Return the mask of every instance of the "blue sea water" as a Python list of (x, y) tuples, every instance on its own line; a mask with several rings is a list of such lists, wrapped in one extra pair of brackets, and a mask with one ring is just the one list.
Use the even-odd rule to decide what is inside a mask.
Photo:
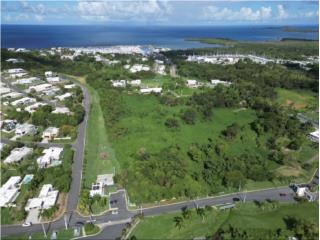
[[(235, 40), (258, 41), (265, 41), (280, 40), (284, 38), (318, 39), (318, 32), (284, 32), (281, 27), (261, 26), (169, 26), (79, 26), (26, 25), (1, 25), (1, 48), (7, 48), (12, 47), (16, 48), (21, 47), (33, 49), (40, 48), (59, 47), (101, 46), (124, 45), (153, 45), (159, 47), (168, 47), (174, 49), (178, 49), (195, 48), (213, 46), (196, 42), (185, 41), (185, 39), (190, 38), (208, 37), (215, 38), (227, 38)], [(306, 28), (318, 28), (318, 26), (303, 26)]]

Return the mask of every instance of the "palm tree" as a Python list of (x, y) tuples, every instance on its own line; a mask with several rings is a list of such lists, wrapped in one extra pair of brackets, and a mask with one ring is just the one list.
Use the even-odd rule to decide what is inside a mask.
[(183, 208), (182, 209), (182, 215), (184, 219), (189, 219), (190, 218), (192, 213), (191, 210), (186, 207), (185, 207)]
[(205, 210), (202, 208), (197, 208), (196, 210), (197, 216), (198, 214), (201, 218), (202, 216), (202, 220), (204, 223)]
[(183, 226), (183, 221), (184, 221), (182, 217), (179, 216), (175, 216), (177, 217), (174, 217), (175, 227), (176, 227), (180, 230)]

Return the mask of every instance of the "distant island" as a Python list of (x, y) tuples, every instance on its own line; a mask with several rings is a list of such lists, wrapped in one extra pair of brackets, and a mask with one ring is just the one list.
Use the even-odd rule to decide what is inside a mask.
[(291, 27), (285, 27), (281, 28), (283, 30), (281, 31), (288, 32), (299, 32), (306, 33), (319, 32), (319, 29), (317, 28), (307, 28)]

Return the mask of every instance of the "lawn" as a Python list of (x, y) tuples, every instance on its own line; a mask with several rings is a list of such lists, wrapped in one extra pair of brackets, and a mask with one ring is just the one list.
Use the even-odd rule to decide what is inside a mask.
[(108, 138), (104, 123), (104, 119), (102, 113), (100, 105), (99, 95), (94, 89), (89, 86), (87, 86), (90, 95), (91, 105), (87, 126), (86, 132), (85, 149), (85, 158), (86, 166), (83, 175), (83, 179), (86, 187), (91, 187), (91, 184), (96, 181), (96, 177), (100, 174), (113, 173), (113, 171), (119, 169), (118, 163)]
[(220, 212), (216, 210), (206, 214), (204, 223), (202, 218), (196, 215), (195, 211), (192, 212), (192, 218), (185, 220), (184, 225), (180, 230), (174, 225), (173, 218), (176, 216), (181, 216), (180, 212), (165, 214), (153, 217), (146, 217), (132, 232), (131, 236), (135, 236), (139, 239), (191, 239), (195, 237), (211, 235), (216, 232), (220, 228), (227, 228), (229, 225), (246, 230), (248, 227), (256, 229), (267, 229), (274, 230), (278, 228), (286, 229), (286, 226), (283, 218), (287, 216), (293, 216), (306, 219), (315, 223), (318, 221), (318, 204), (316, 203), (290, 204), (282, 203), (275, 209), (268, 209), (262, 210), (253, 203), (247, 203), (238, 206), (230, 211)]

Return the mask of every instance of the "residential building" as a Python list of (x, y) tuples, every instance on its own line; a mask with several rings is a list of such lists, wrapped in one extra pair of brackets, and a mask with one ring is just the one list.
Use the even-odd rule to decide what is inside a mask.
[(190, 88), (197, 88), (198, 87), (198, 83), (197, 80), (187, 80), (186, 83), (187, 81), (187, 86)]
[(20, 137), (27, 134), (32, 136), (36, 134), (37, 133), (37, 129), (36, 128), (33, 124), (25, 123), (23, 124), (17, 124), (16, 127), (15, 134), (16, 136), (20, 136)]
[(11, 89), (7, 87), (3, 86), (1, 86), (0, 91), (1, 96), (4, 94), (10, 93), (11, 91)]
[(71, 97), (72, 95), (73, 94), (68, 92), (66, 93), (62, 95), (61, 95), (54, 97), (60, 101), (62, 101), (66, 99), (67, 98)]
[(162, 92), (162, 88), (142, 88), (141, 90), (140, 88), (140, 93), (144, 94), (155, 93), (160, 93)]
[(22, 59), (10, 58), (5, 61), (7, 62), (16, 64), (14, 63), (22, 63), (25, 61)]
[(63, 86), (65, 87), (63, 88), (68, 89), (72, 89), (76, 87), (76, 84), (68, 84)]
[(216, 79), (214, 79), (210, 81), (212, 83), (210, 85), (213, 87), (217, 86), (219, 84), (223, 84), (221, 85), (227, 86), (231, 85), (231, 82), (223, 81)]
[(46, 80), (47, 82), (52, 83), (57, 83), (61, 81), (61, 78), (58, 76), (54, 76), (56, 77), (47, 77)]
[(6, 120), (1, 121), (1, 129), (7, 132), (10, 132), (16, 128), (17, 121), (15, 120), (8, 119)]
[(54, 111), (53, 111), (50, 113), (57, 114), (69, 114), (70, 112), (69, 108), (67, 107), (56, 107)]
[(34, 149), (30, 148), (24, 146), (24, 147), (19, 148), (15, 148), (12, 150), (11, 150), (10, 154), (4, 161), (4, 163), (9, 164), (18, 162), (30, 155), (32, 154), (33, 150)]
[(42, 91), (49, 90), (51, 87), (52, 89), (52, 84), (47, 83), (43, 83), (43, 84), (36, 85), (34, 86), (30, 86), (27, 91), (28, 92), (34, 91), (38, 93), (39, 92), (44, 92)]
[(39, 107), (47, 105), (46, 103), (41, 102), (37, 102), (33, 104), (26, 107), (25, 106), (25, 111), (30, 112), (28, 113), (32, 113), (36, 111)]
[(8, 72), (10, 74), (23, 73), (26, 71), (24, 69), (20, 68), (12, 68), (14, 69), (9, 69)]
[(0, 207), (6, 207), (10, 205), (10, 203), (13, 203), (18, 196), (19, 194), (20, 185), (19, 184), (21, 180), (21, 177), (19, 176), (11, 176), (5, 184), (1, 186), (0, 191)]
[(111, 80), (112, 86), (115, 87), (126, 87), (126, 80)]
[(14, 85), (21, 84), (21, 85), (32, 84), (34, 82), (40, 81), (40, 78), (36, 77), (31, 77), (27, 78), (22, 78), (17, 80), (11, 83)]
[(43, 131), (42, 136), (43, 139), (53, 139), (53, 138), (58, 136), (59, 132), (59, 128), (53, 127), (49, 127)]
[(53, 77), (53, 75), (54, 75), (52, 71), (45, 71), (45, 74), (44, 72), (45, 77)]
[(63, 148), (57, 147), (51, 147), (47, 149), (44, 149), (42, 153), (44, 154), (37, 159), (37, 162), (40, 168), (43, 168), (57, 165), (61, 164), (60, 157), (61, 152), (62, 154)]
[(36, 198), (32, 198), (28, 200), (26, 205), (25, 208), (26, 211), (30, 211), (32, 209), (48, 209), (52, 207), (56, 204), (58, 198), (59, 192), (59, 191), (53, 189), (53, 186), (50, 184), (47, 184), (43, 185), (38, 197)]
[(129, 84), (133, 86), (140, 86), (141, 84), (141, 80), (139, 79), (134, 80), (128, 81), (128, 85)]
[(24, 98), (18, 99), (12, 102), (11, 103), (12, 106), (23, 105), (32, 104), (30, 103), (35, 103), (36, 101), (36, 99), (35, 98), (25, 97)]
[(93, 197), (95, 195), (100, 195), (100, 196), (104, 195), (103, 189), (103, 185), (101, 182), (99, 183), (92, 184), (92, 185), (91, 189), (89, 193), (90, 197)]
[(319, 129), (315, 131), (308, 134), (308, 137), (311, 141), (316, 142), (318, 143), (319, 141)]
[(132, 66), (129, 71), (132, 73), (134, 73), (142, 71), (150, 71), (150, 67), (146, 65), (138, 64), (136, 64)]
[(5, 94), (2, 95), (2, 98), (8, 98), (13, 99), (18, 98), (23, 96), (23, 94), (18, 92), (13, 92), (15, 91)]

